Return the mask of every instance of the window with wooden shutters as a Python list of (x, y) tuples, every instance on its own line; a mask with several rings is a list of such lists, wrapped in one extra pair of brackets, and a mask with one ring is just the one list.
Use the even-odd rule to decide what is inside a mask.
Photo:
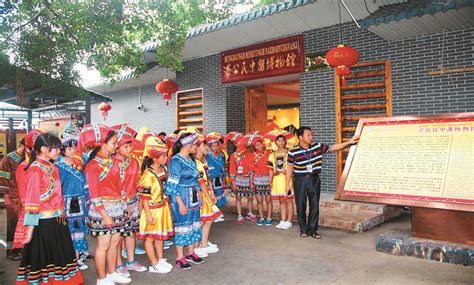
[[(346, 80), (346, 85), (342, 85), (342, 81), (340, 77), (335, 74), (336, 96), (336, 133), (337, 143), (347, 142), (354, 135), (359, 119), (392, 116), (392, 99), (391, 95), (392, 91), (390, 68), (390, 61), (386, 60), (379, 61), (360, 63), (351, 67), (351, 74), (345, 76)], [(337, 152), (337, 183), (342, 174), (349, 148)]]
[(204, 120), (203, 107), (203, 88), (189, 90), (179, 91), (176, 93), (177, 103), (177, 130), (183, 130), (189, 127), (193, 127), (200, 130), (202, 133), (203, 129)]

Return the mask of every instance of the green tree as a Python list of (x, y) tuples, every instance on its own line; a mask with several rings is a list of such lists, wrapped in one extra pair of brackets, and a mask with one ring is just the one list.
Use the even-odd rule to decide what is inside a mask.
[(143, 60), (143, 53), (140, 45), (147, 42), (160, 42), (156, 49), (157, 63), (161, 66), (177, 71), (182, 71), (181, 53), (188, 29), (197, 25), (209, 23), (230, 17), (235, 1), (178, 0), (157, 0), (153, 1), (137, 0), (25, 0), (21, 1), (7, 1), (0, 5), (0, 55), (4, 55), (18, 67), (78, 86), (79, 76), (74, 68), (79, 62), (99, 69), (101, 75), (115, 81), (123, 70), (133, 71), (138, 76), (149, 68)]

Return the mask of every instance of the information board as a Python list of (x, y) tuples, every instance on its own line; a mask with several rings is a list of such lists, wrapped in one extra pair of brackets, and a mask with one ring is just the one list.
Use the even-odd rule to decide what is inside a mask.
[(360, 137), (359, 143), (351, 148), (337, 192), (336, 198), (344, 200), (362, 201), (389, 204), (449, 209), (474, 212), (474, 113), (455, 114), (419, 117), (394, 117), (360, 120), (356, 132)]

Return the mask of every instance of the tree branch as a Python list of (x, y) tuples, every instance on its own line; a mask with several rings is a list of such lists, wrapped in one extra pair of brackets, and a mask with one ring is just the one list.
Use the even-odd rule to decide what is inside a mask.
[(21, 29), (27, 25), (31, 24), (34, 21), (40, 16), (44, 9), (43, 7), (41, 10), (26, 22), (15, 28), (0, 44), (0, 46), (1, 46), (7, 42), (7, 41), (11, 39), (11, 38), (17, 31)]

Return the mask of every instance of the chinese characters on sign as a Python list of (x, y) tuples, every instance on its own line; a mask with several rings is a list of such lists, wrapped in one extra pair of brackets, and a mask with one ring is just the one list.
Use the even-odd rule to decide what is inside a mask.
[(227, 83), (289, 74), (300, 73), (304, 71), (304, 62), (303, 39), (303, 35), (298, 35), (242, 48), (232, 50), (221, 53), (221, 83)]
[(440, 119), (405, 121), (379, 122), (367, 122), (363, 126), (359, 142), (343, 187), (343, 194), (363, 196), (380, 197), (391, 199), (411, 199), (419, 201), (430, 201), (456, 203), (474, 204), (474, 117), (459, 119)]

